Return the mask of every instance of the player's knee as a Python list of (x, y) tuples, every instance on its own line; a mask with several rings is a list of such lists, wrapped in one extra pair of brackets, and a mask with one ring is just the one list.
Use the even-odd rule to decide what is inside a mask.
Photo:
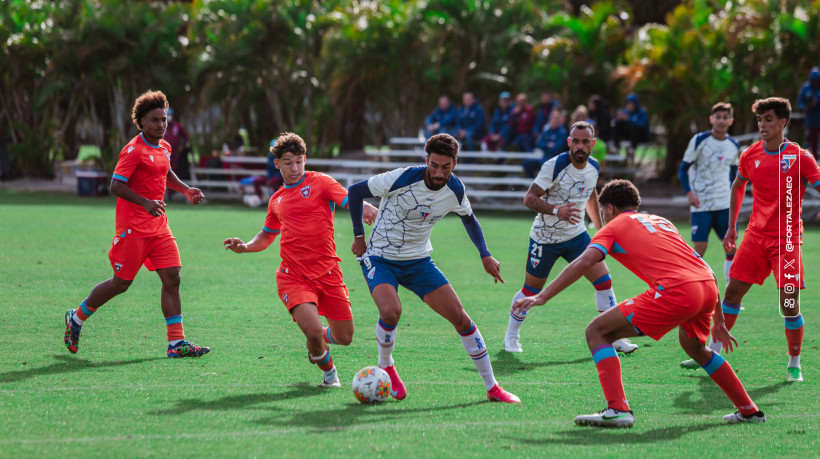
[(344, 331), (338, 332), (334, 331), (332, 337), (334, 343), (338, 345), (345, 346), (352, 344), (353, 338), (353, 331), (347, 332)]
[(390, 306), (384, 307), (379, 308), (379, 314), (381, 320), (388, 324), (397, 324), (401, 316), (401, 307)]

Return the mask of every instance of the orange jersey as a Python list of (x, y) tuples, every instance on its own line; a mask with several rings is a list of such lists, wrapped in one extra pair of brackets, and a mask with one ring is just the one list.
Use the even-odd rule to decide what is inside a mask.
[(714, 280), (714, 276), (710, 268), (692, 248), (688, 246), (675, 227), (668, 220), (656, 215), (628, 211), (620, 214), (595, 234), (589, 246), (611, 255), (628, 269), (652, 287), (670, 288), (684, 283), (707, 280)]
[(795, 235), (794, 240), (798, 240), (797, 235), (802, 234), (802, 200), (808, 183), (814, 188), (820, 185), (820, 169), (810, 153), (790, 143), (780, 152), (770, 152), (764, 149), (764, 142), (760, 141), (742, 153), (739, 160), (738, 178), (751, 181), (753, 188), (753, 210), (747, 230), (765, 237), (778, 238), (790, 233)]
[(318, 172), (306, 171), (302, 179), (295, 185), (283, 185), (271, 198), (268, 205), (268, 211), (263, 230), (270, 234), (281, 234), (280, 247), (280, 254), (282, 258), (282, 268), (308, 279), (316, 279), (327, 274), (341, 260), (336, 254), (333, 217), (336, 205), (347, 207), (347, 190), (330, 176)]
[[(167, 176), (170, 169), (170, 145), (164, 140), (160, 140), (159, 145), (150, 144), (141, 133), (127, 144), (121, 152), (112, 178), (126, 183), (135, 192), (148, 200), (162, 200), (165, 194)], [(171, 234), (165, 212), (159, 217), (152, 216), (141, 206), (119, 197), (116, 208), (116, 235), (124, 235), (133, 238), (141, 238)]]

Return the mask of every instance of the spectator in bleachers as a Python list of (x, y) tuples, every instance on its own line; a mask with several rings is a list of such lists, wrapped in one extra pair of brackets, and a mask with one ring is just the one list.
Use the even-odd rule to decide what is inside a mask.
[(560, 109), (561, 105), (559, 101), (554, 98), (552, 92), (548, 91), (543, 91), (540, 97), (540, 103), (536, 108), (536, 121), (533, 130), (533, 135), (537, 138), (544, 129), (544, 128), (548, 123), (553, 110)]
[(426, 128), (426, 133), (427, 138), (440, 133), (454, 134), (456, 129), (456, 109), (451, 103), (449, 97), (443, 95), (439, 99), (437, 108), (427, 117), (425, 122)]
[(510, 128), (508, 123), (512, 113), (513, 108), (510, 91), (503, 91), (499, 97), (499, 106), (494, 110), (489, 129), (489, 134), (482, 139), (482, 150), (485, 144), (488, 151), (494, 151), (502, 149), (508, 144)]
[(818, 143), (820, 140), (820, 68), (815, 67), (810, 72), (809, 79), (801, 88), (798, 98), (798, 108), (805, 112), (805, 124), (807, 144), (807, 148), (816, 158), (820, 158), (820, 147)]
[(532, 106), (527, 103), (527, 96), (523, 93), (519, 93), (516, 97), (516, 102), (509, 120), (511, 140), (506, 150), (514, 149), (519, 151), (528, 152), (533, 150), (534, 144), (533, 130), (535, 123), (535, 111)]
[(478, 149), (477, 143), (483, 138), (486, 133), (485, 116), (482, 108), (475, 98), (472, 92), (464, 92), (462, 99), (462, 106), (457, 110), (456, 119), (457, 130), (455, 136), (462, 145), (462, 151), (474, 151)]
[(646, 111), (640, 104), (638, 96), (634, 93), (627, 95), (625, 108), (619, 109), (616, 118), (614, 128), (614, 142), (617, 149), (621, 140), (630, 140), (632, 152), (640, 143), (649, 141), (649, 126), (648, 115)]
[(543, 130), (538, 137), (535, 147), (538, 150), (542, 151), (542, 159), (529, 159), (522, 161), (522, 166), (527, 177), (534, 178), (536, 177), (542, 165), (548, 160), (563, 152), (568, 150), (567, 140), (568, 136), (565, 126), (565, 115), (562, 111), (555, 109), (550, 115), (548, 124), (544, 126)]
[(608, 143), (612, 137), (612, 118), (608, 104), (598, 95), (594, 95), (589, 98), (587, 107), (589, 114), (589, 119), (592, 124), (594, 124), (598, 133), (598, 139)]

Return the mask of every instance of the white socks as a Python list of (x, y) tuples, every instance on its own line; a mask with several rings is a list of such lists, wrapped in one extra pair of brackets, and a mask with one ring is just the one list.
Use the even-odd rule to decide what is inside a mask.
[(380, 318), (376, 327), (376, 336), (378, 344), (379, 360), (378, 365), (383, 368), (384, 368), (394, 365), (392, 354), (395, 342), (395, 338), (397, 333), (397, 325), (386, 325)]
[(459, 333), (461, 338), (462, 344), (465, 350), (472, 359), (479, 373), (484, 381), (486, 390), (492, 389), (497, 383), (494, 376), (488, 352), (482, 337), (474, 322), (471, 329), (465, 332)]

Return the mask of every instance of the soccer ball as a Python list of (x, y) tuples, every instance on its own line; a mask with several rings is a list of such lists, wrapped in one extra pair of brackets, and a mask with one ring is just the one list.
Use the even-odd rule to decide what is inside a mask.
[(258, 207), (262, 205), (262, 200), (255, 194), (247, 194), (243, 196), (243, 203), (248, 206), (254, 208)]
[(379, 403), (385, 401), (391, 392), (391, 381), (389, 375), (383, 370), (375, 366), (368, 366), (358, 371), (354, 377), (352, 383), (353, 393), (356, 399), (363, 403)]

